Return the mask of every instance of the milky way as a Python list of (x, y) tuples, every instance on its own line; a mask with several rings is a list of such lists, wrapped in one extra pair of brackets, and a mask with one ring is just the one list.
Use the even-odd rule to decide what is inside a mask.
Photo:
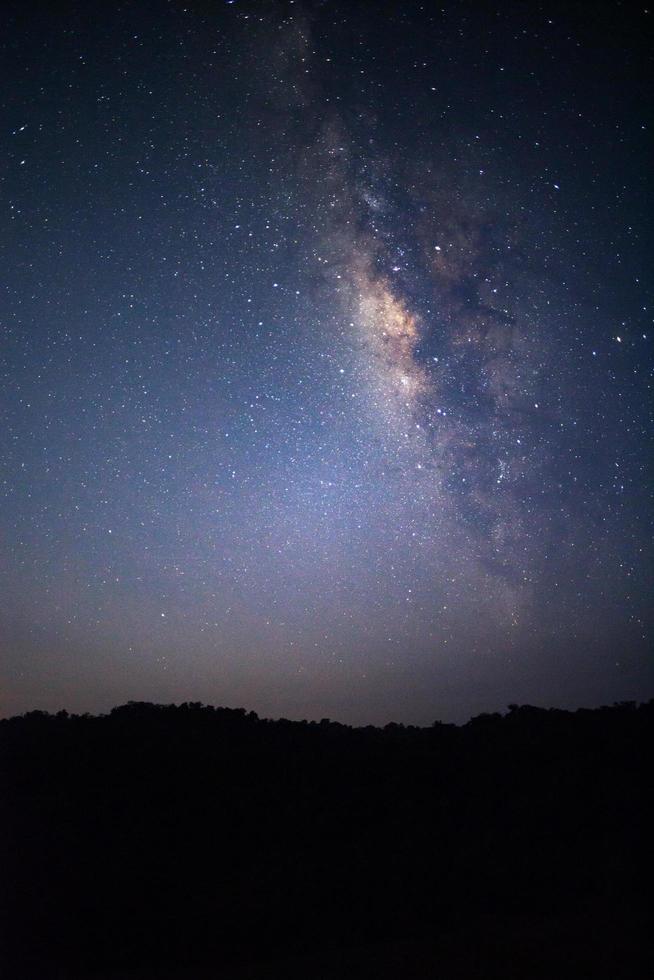
[(649, 396), (652, 364), (648, 250), (649, 185), (642, 11), (598, 13), (593, 22), (562, 3), (544, 12), (451, 6), (238, 2), (209, 11), (193, 4), (94, 16), (74, 4), (62, 18), (25, 6), (13, 15), (7, 37), (1, 120), (8, 154), (4, 182), (3, 407), (2, 614), (5, 713), (36, 707), (99, 710), (130, 698), (238, 704), (272, 715), (331, 717), (354, 723), (459, 719), (515, 701), (572, 706), (647, 696), (651, 691), (651, 526)]

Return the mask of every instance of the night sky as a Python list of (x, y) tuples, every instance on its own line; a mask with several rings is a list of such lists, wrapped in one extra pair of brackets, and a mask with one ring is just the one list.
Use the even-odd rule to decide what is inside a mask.
[(103, 711), (129, 699), (240, 705), (271, 717), (330, 718), (350, 723), (460, 721), (511, 702), (577, 707), (652, 696), (651, 279), (650, 15), (638, 4), (263, 2), (17, 5), (3, 16), (0, 101), (2, 135), (0, 521), (1, 714), (33, 710)]

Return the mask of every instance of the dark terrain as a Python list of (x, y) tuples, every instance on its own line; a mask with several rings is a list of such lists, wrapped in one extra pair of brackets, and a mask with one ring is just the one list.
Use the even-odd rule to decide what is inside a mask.
[(278, 977), (335, 978), (645, 977), (652, 974), (646, 943), (651, 876), (643, 860), (651, 835), (649, 742), (654, 708), (652, 703), (572, 712), (512, 706), (507, 715), (481, 715), (463, 726), (351, 728), (325, 720), (319, 723), (262, 720), (241, 710), (129, 703), (101, 717), (31, 714), (0, 721), (0, 749), (3, 978), (251, 978)]

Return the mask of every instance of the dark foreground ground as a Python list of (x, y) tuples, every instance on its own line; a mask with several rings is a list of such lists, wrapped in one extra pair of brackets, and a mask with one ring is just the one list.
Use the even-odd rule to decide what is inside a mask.
[(100, 717), (32, 714), (0, 722), (1, 976), (6, 979), (190, 980), (282, 977), (333, 980), (340, 978), (629, 978), (653, 976), (648, 937), (651, 875), (644, 863), (651, 835), (649, 751), (654, 704), (572, 712), (513, 707), (506, 716), (480, 716), (462, 727), (355, 729), (324, 721), (318, 724), (264, 721), (247, 712), (200, 707), (129, 704)]

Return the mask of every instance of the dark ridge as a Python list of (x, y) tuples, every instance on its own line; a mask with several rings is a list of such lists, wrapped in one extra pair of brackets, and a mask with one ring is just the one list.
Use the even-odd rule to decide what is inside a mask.
[(319, 722), (268, 721), (242, 709), (212, 708), (196, 703), (168, 706), (131, 702), (101, 716), (33, 713), (0, 721), (0, 831), (2, 960), (7, 978), (66, 978), (343, 977), (617, 977), (647, 976), (647, 893), (651, 879), (644, 861), (651, 828), (649, 743), (654, 702), (574, 711), (510, 705), (509, 713), (481, 715), (461, 726), (353, 728), (325, 719)]

